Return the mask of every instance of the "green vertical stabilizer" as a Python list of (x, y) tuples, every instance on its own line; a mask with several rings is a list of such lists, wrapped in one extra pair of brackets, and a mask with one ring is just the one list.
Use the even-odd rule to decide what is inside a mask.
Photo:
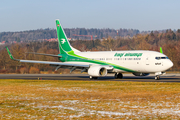
[(72, 51), (71, 47), (68, 40), (67, 39), (67, 38), (63, 29), (59, 21), (60, 20), (56, 20), (57, 33), (59, 48), (60, 54), (68, 54), (66, 53)]

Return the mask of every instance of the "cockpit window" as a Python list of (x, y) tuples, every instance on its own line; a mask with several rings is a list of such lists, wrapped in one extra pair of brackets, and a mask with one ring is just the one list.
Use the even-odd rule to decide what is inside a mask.
[(154, 58), (158, 60), (163, 59), (170, 59), (167, 57), (156, 57)]

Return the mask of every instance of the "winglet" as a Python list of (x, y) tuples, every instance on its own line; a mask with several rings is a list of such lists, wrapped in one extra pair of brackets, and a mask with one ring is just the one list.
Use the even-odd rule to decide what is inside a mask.
[[(7, 46), (6, 46), (6, 48), (9, 55), (12, 60), (17, 60), (17, 59), (14, 59)], [(18, 60), (18, 61), (20, 61)]]
[(160, 48), (160, 53), (164, 54), (163, 53), (163, 51), (161, 46)]

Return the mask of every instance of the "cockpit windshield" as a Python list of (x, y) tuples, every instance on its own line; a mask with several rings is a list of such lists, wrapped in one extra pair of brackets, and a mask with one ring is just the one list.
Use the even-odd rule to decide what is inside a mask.
[(154, 58), (158, 60), (163, 59), (170, 59), (167, 57), (156, 57)]

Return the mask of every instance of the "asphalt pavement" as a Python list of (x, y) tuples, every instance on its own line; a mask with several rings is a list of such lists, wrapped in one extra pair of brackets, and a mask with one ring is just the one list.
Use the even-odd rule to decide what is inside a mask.
[[(34, 80), (74, 80), (93, 81), (89, 79), (89, 75), (87, 74), (0, 74), (0, 79), (17, 79)], [(163, 76), (162, 75), (160, 80), (155, 80), (154, 78), (155, 76), (153, 74), (149, 76), (145, 76), (143, 77), (139, 76), (135, 76), (131, 74), (123, 74), (123, 79), (115, 79), (113, 74), (111, 74), (105, 77), (100, 77), (96, 80), (93, 80), (96, 81), (126, 81), (143, 82), (180, 82), (180, 74), (167, 74)]]

